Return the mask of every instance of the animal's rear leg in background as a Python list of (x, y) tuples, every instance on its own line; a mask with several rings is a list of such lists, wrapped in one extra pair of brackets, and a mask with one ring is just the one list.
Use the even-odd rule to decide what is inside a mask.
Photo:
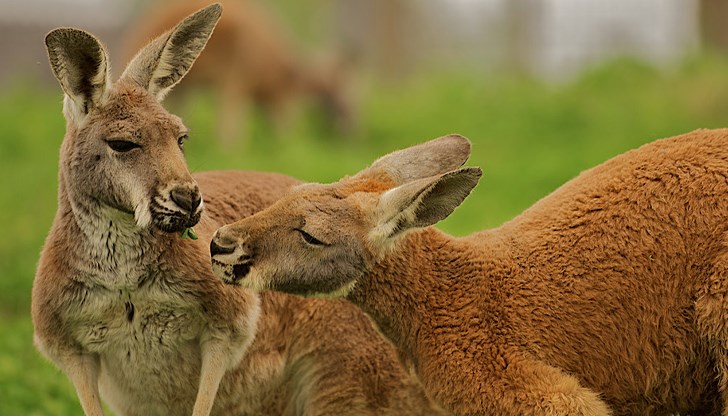
[(225, 146), (230, 146), (237, 141), (244, 142), (248, 141), (251, 135), (250, 115), (251, 105), (248, 95), (240, 92), (244, 87), (239, 73), (228, 71), (220, 76), (227, 78), (221, 83), (227, 87), (218, 89), (215, 93), (217, 97), (216, 110), (218, 111), (217, 126), (216, 132)]
[(579, 416), (608, 416), (613, 415), (608, 405), (602, 400), (596, 392), (582, 386), (576, 378), (556, 368), (535, 359), (526, 359), (510, 362), (508, 367), (502, 375), (502, 383), (493, 383), (504, 390), (500, 392), (494, 392), (493, 398), (500, 398), (499, 408), (494, 409), (495, 413), (501, 414), (518, 415)]
[(695, 308), (699, 330), (707, 340), (714, 358), (718, 376), (718, 385), (721, 397), (722, 409), (722, 416), (728, 416), (728, 243), (726, 243), (727, 234), (724, 238), (724, 250), (715, 260), (712, 270), (703, 287), (699, 290)]

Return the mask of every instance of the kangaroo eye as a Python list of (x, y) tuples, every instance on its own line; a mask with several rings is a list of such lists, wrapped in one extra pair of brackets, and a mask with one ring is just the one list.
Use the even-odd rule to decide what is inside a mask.
[(138, 144), (130, 141), (122, 140), (108, 140), (107, 145), (113, 150), (117, 152), (128, 152), (134, 149), (142, 147)]
[(304, 231), (300, 229), (296, 229), (297, 232), (301, 235), (305, 242), (312, 245), (323, 246), (327, 245), (327, 244), (316, 238)]
[(178, 137), (177, 142), (179, 147), (182, 148), (183, 148), (184, 144), (185, 141), (189, 139), (189, 138), (188, 134), (185, 133)]

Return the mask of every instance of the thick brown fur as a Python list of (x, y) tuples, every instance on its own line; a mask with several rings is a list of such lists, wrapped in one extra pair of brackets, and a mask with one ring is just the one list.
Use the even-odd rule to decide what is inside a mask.
[[(261, 213), (218, 230), (214, 243), (236, 248), (237, 252), (254, 251), (248, 275), (231, 274), (225, 254), (212, 257), (218, 274), (246, 286), (305, 294), (336, 293), (364, 309), (381, 331), (410, 358), (427, 392), (458, 415), (656, 415), (675, 414), (728, 415), (728, 273), (728, 129), (698, 131), (648, 144), (619, 156), (579, 175), (503, 226), (456, 239), (434, 228), (412, 229), (447, 217), (476, 183), (479, 174), (470, 167), (451, 171), (466, 160), (469, 146), (454, 144), (448, 154), (461, 156), (432, 169), (384, 193), (357, 192), (341, 195), (351, 178), (332, 185), (304, 185)], [(357, 180), (386, 172), (395, 178), (404, 154), (427, 161), (444, 151), (429, 152), (426, 144), (408, 153), (406, 149), (384, 158), (384, 168), (371, 167), (353, 178)], [(318, 260), (331, 256), (339, 262), (356, 262), (358, 271), (325, 265)], [(312, 238), (284, 232), (294, 224), (326, 245), (311, 245)], [(287, 264), (274, 265), (284, 248), (297, 274), (292, 274)], [(311, 267), (324, 282), (306, 275)], [(382, 227), (393, 218), (396, 226)]]
[[(67, 129), (60, 153), (58, 209), (39, 261), (32, 293), (32, 314), (37, 348), (70, 377), (86, 415), (102, 415), (101, 398), (119, 415), (403, 415), (443, 414), (425, 395), (417, 380), (401, 366), (394, 348), (377, 335), (369, 320), (351, 304), (299, 299), (281, 294), (258, 294), (223, 284), (211, 271), (208, 245), (213, 231), (223, 224), (251, 214), (273, 203), (299, 181), (279, 174), (236, 171), (217, 171), (190, 175), (181, 149), (187, 132), (180, 119), (162, 109), (159, 99), (182, 77), (203, 47), (221, 11), (215, 4), (191, 16), (141, 51), (116, 83), (110, 84), (105, 50), (92, 35), (78, 29), (56, 29), (46, 39), (53, 70), (64, 88)], [(200, 239), (180, 239), (179, 232), (194, 225)]]
[[(224, 2), (225, 12), (207, 46), (182, 86), (186, 90), (196, 87), (208, 87), (215, 95), (217, 103), (219, 134), (224, 140), (229, 141), (245, 135), (245, 122), (254, 106), (261, 110), (281, 133), (293, 120), (294, 114), (307, 100), (319, 106), (325, 117), (339, 133), (347, 133), (354, 126), (354, 110), (344, 62), (332, 62), (326, 65), (314, 65), (295, 50), (283, 28), (266, 11), (263, 5), (254, 0), (229, 0)], [(150, 39), (157, 36), (185, 16), (207, 4), (206, 0), (161, 1), (152, 8), (141, 13), (141, 18), (129, 30), (126, 55), (131, 56)]]

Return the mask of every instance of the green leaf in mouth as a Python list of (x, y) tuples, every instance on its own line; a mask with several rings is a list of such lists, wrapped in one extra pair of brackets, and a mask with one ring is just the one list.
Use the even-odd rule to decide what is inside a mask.
[(180, 233), (180, 238), (182, 239), (189, 238), (193, 240), (197, 240), (198, 236), (192, 227), (189, 227), (185, 229)]

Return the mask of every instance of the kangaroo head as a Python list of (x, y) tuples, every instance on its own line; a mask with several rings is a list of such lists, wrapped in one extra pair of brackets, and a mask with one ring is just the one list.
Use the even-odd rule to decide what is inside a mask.
[(79, 29), (61, 28), (52, 31), (45, 37), (50, 65), (64, 92), (64, 114), (67, 124), (60, 162), (60, 184), (62, 197), (67, 198), (77, 214), (93, 208), (106, 209), (131, 218), (142, 228), (153, 226), (164, 232), (178, 231), (198, 223), (202, 210), (202, 201), (197, 185), (188, 171), (183, 152), (183, 144), (187, 136), (187, 130), (179, 118), (167, 112), (159, 102), (184, 76), (203, 49), (222, 11), (220, 4), (213, 4), (189, 16), (172, 29), (153, 40), (132, 59), (118, 81), (111, 82), (108, 56), (104, 46), (92, 35)]
[(453, 135), (440, 138), (383, 156), (362, 172), (333, 184), (308, 184), (299, 186), (266, 210), (218, 230), (211, 243), (212, 268), (223, 280), (257, 290), (272, 289), (300, 295), (323, 295), (344, 296), (389, 250), (396, 249), (396, 244), (407, 231), (429, 226), (447, 217), (466, 197), (477, 183), (482, 173), (479, 168), (458, 168), (468, 159), (471, 144), (463, 137)]

